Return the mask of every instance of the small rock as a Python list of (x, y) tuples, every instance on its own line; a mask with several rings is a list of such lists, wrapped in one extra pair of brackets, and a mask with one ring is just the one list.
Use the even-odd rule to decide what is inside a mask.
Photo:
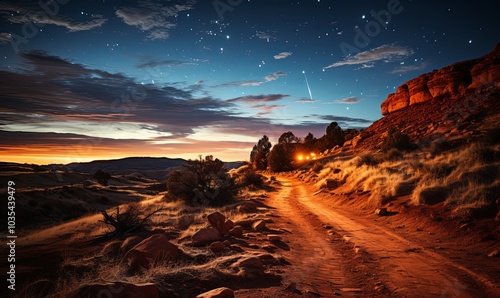
[(225, 287), (221, 287), (221, 288), (214, 289), (210, 291), (206, 292), (196, 296), (196, 298), (234, 298), (234, 291), (230, 289)]
[(388, 214), (387, 208), (383, 207), (385, 208), (379, 208), (375, 210), (375, 214), (379, 215), (380, 216), (384, 216)]
[(222, 242), (226, 247), (230, 247), (231, 246), (231, 242), (228, 240), (226, 240)]
[(252, 226), (253, 230), (258, 231), (260, 231), (266, 229), (266, 224), (264, 220), (260, 220), (255, 222), (254, 222)]
[(84, 285), (79, 289), (77, 291), (73, 297), (102, 297), (107, 296), (115, 298), (144, 297), (143, 298), (159, 298), (159, 292), (158, 288), (155, 284), (151, 283), (141, 284), (134, 284), (122, 282), (115, 282), (113, 283)]
[(243, 235), (243, 228), (240, 226), (238, 225), (236, 226), (230, 230), (229, 230), (228, 234), (231, 236), (236, 237), (242, 237)]
[(488, 257), (499, 257), (500, 255), (500, 249), (497, 249), (488, 254)]
[(163, 234), (155, 234), (139, 243), (127, 252), (120, 263), (128, 265), (129, 269), (141, 268), (150, 268), (156, 261), (169, 261), (177, 257), (181, 253), (177, 246), (169, 241), (168, 237)]
[(471, 223), (465, 223), (461, 225), (460, 228), (462, 230), (467, 230), (473, 226), (473, 224)]
[(218, 241), (211, 243), (209, 247), (210, 250), (215, 253), (221, 252), (226, 246), (221, 241)]
[(271, 234), (267, 235), (268, 240), (272, 242), (273, 241), (281, 241), (281, 236), (274, 234)]
[(329, 230), (333, 228), (331, 225), (324, 225), (324, 227), (323, 225), (324, 229)]

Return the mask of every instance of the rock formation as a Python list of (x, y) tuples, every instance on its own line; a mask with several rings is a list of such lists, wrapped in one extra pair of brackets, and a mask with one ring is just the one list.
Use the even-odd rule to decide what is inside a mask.
[(381, 105), (383, 116), (412, 105), (436, 99), (453, 99), (465, 96), (469, 94), (480, 93), (489, 88), (493, 87), (500, 88), (500, 44), (497, 44), (493, 51), (482, 57), (453, 64), (449, 66), (422, 75), (405, 83), (397, 88), (396, 93), (390, 94)]

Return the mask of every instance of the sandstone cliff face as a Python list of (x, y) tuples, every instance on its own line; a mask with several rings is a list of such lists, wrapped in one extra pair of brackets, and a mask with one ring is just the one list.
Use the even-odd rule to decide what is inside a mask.
[(381, 104), (382, 112), (384, 116), (411, 105), (435, 99), (440, 99), (447, 98), (452, 99), (482, 91), (483, 89), (492, 88), (500, 88), (500, 44), (497, 44), (493, 51), (480, 58), (456, 63), (438, 70), (424, 74), (407, 82), (399, 87), (395, 93), (389, 95), (385, 101)]

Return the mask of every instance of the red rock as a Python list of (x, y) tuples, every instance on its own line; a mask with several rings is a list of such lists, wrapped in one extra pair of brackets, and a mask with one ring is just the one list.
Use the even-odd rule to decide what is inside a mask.
[(235, 237), (239, 237), (243, 236), (243, 228), (241, 226), (237, 225), (235, 227), (231, 229), (228, 233), (229, 235)]
[(207, 219), (211, 225), (213, 227), (218, 230), (221, 234), (223, 234), (224, 226), (225, 220), (226, 222), (226, 218), (224, 215), (219, 212), (215, 212), (210, 214), (207, 216)]
[(168, 261), (177, 257), (181, 253), (177, 246), (168, 241), (168, 237), (163, 234), (156, 234), (142, 241), (127, 252), (123, 258), (120, 264), (127, 264), (131, 268), (150, 268), (156, 261)]
[(253, 230), (256, 231), (260, 231), (265, 229), (266, 227), (265, 221), (264, 220), (261, 220), (254, 222), (252, 226)]
[(215, 253), (221, 252), (226, 246), (223, 242), (217, 241), (215, 242), (213, 242), (209, 247), (210, 250)]
[(395, 93), (389, 94), (387, 98), (381, 105), (381, 111), (384, 116), (412, 105), (436, 99), (453, 99), (477, 92), (495, 86), (500, 89), (500, 45), (497, 45), (493, 51), (484, 56), (479, 58), (456, 63), (438, 70), (421, 75), (405, 83), (399, 87)]
[(203, 228), (196, 232), (192, 237), (192, 239), (193, 245), (198, 246), (202, 246), (213, 242), (218, 241), (221, 239), (221, 235), (219, 231), (212, 227), (208, 227), (210, 228)]
[(228, 288), (224, 287), (220, 288), (218, 288), (201, 294), (196, 296), (196, 298), (234, 298), (234, 291)]
[(221, 233), (223, 235), (229, 234), (227, 233), (235, 226), (234, 222), (230, 220), (226, 220), (223, 225)]
[(159, 293), (158, 288), (155, 284), (151, 283), (139, 284), (134, 284), (122, 282), (113, 282), (115, 283), (92, 284), (83, 286), (77, 291), (73, 297), (102, 297), (125, 298), (139, 297), (144, 298), (159, 298)]

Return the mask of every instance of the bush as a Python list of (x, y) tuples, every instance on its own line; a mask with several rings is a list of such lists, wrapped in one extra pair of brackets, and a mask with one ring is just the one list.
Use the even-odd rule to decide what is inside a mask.
[(393, 148), (397, 149), (401, 151), (409, 151), (413, 149), (413, 145), (410, 138), (407, 134), (401, 132), (396, 129), (393, 128), (388, 131), (388, 135), (384, 140), (382, 146), (382, 151), (387, 152)]
[(173, 172), (169, 177), (167, 184), (168, 191), (171, 198), (184, 200), (188, 205), (203, 205), (218, 206), (229, 202), (237, 191), (233, 178), (228, 174), (223, 162), (210, 156), (206, 156), (204, 160), (201, 156), (198, 160), (189, 160), (185, 166), (186, 170)]
[(149, 227), (150, 223), (149, 219), (152, 215), (163, 209), (158, 209), (146, 216), (141, 216), (140, 207), (139, 203), (131, 203), (125, 206), (124, 212), (120, 212), (120, 208), (116, 206), (116, 213), (111, 215), (106, 212), (108, 211), (102, 211), (103, 218), (102, 222), (108, 226), (111, 230), (107, 233), (108, 235), (121, 236), (132, 231), (143, 230), (148, 227)]
[(404, 157), (402, 152), (399, 150), (395, 148), (392, 148), (394, 149), (391, 149), (384, 155), (384, 159), (390, 161), (396, 160), (400, 160)]
[(278, 172), (289, 171), (293, 169), (292, 163), (293, 155), (292, 150), (289, 150), (287, 144), (278, 144), (273, 147), (270, 153), (268, 159), (268, 163), (270, 170), (274, 172)]
[(361, 155), (357, 161), (356, 160), (356, 165), (357, 167), (361, 167), (363, 165), (374, 166), (378, 165), (379, 161), (375, 158), (375, 156), (369, 153), (364, 153), (366, 154)]
[(247, 168), (244, 172), (240, 174), (239, 181), (239, 185), (244, 187), (252, 185), (256, 187), (262, 187), (264, 184), (264, 176), (258, 173), (252, 169), (251, 168)]
[(108, 182), (111, 177), (111, 175), (107, 172), (105, 172), (101, 170), (97, 170), (93, 176), (93, 178), (97, 180), (98, 183), (104, 186), (108, 186)]
[(316, 162), (311, 169), (313, 172), (318, 173), (323, 169), (323, 164), (319, 162)]

